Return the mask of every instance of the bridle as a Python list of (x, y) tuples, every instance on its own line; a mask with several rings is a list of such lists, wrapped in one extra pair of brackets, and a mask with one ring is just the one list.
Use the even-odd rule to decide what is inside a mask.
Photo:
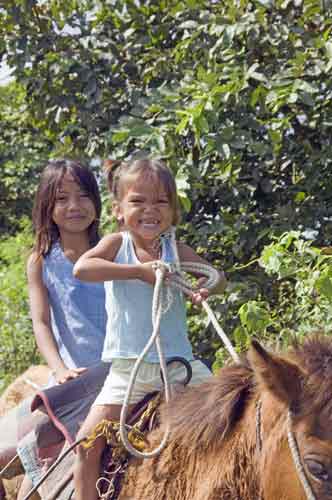
[(292, 430), (292, 413), (290, 408), (287, 413), (287, 437), (289, 446), (295, 467), (304, 490), (307, 498), (307, 500), (316, 500), (316, 496), (314, 494), (311, 486), (306, 476), (304, 468), (302, 463), (300, 454), (297, 442), (294, 434)]
[[(286, 421), (287, 431), (287, 437), (288, 443), (291, 453), (292, 459), (300, 481), (305, 493), (307, 500), (317, 500), (317, 499), (308, 480), (302, 463), (298, 445), (294, 434), (292, 428), (292, 413), (290, 408), (287, 413)], [(263, 440), (262, 431), (262, 424), (261, 417), (262, 403), (260, 399), (256, 403), (256, 411), (255, 415), (256, 427), (256, 448), (259, 453), (262, 449)], [(261, 498), (258, 500), (262, 500)]]

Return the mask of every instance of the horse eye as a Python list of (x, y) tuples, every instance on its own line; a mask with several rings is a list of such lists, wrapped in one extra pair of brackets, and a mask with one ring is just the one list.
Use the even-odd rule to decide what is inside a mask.
[(329, 475), (327, 470), (323, 464), (322, 463), (312, 459), (304, 459), (305, 463), (308, 470), (312, 476), (316, 479), (320, 481), (326, 481), (329, 479)]

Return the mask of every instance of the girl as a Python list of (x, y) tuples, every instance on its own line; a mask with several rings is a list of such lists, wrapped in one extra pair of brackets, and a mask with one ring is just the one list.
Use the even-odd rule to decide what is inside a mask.
[[(97, 182), (91, 171), (76, 161), (62, 160), (53, 160), (44, 168), (36, 195), (33, 211), (33, 221), (36, 238), (34, 249), (27, 263), (28, 288), (33, 329), (38, 347), (52, 372), (52, 384), (57, 383), (61, 384), (70, 379), (77, 377), (88, 367), (100, 362), (106, 328), (105, 294), (103, 284), (84, 283), (73, 277), (73, 267), (78, 258), (99, 241), (98, 227), (101, 210), (101, 202)], [(32, 486), (26, 475), (18, 499), (22, 499)], [(25, 457), (21, 455), (21, 459), (24, 465)]]
[[(170, 241), (159, 237), (179, 221), (179, 209), (175, 181), (170, 170), (159, 160), (140, 159), (128, 164), (120, 164), (113, 173), (112, 167), (107, 170), (108, 185), (113, 197), (113, 211), (123, 231), (103, 237), (98, 245), (80, 257), (74, 267), (74, 275), (80, 279), (90, 281), (105, 281), (106, 306), (108, 317), (106, 337), (102, 360), (112, 360), (112, 366), (104, 385), (80, 431), (80, 436), (88, 435), (102, 419), (119, 420), (120, 414), (131, 372), (137, 358), (145, 346), (152, 332), (151, 308), (155, 275), (152, 264), (159, 259), (172, 263), (175, 259)], [(192, 383), (199, 383), (211, 375), (208, 369), (199, 361), (193, 361), (192, 349), (187, 335), (185, 308), (181, 293), (174, 291), (171, 307), (162, 318), (160, 331), (165, 357), (181, 356), (190, 360), (193, 371)], [(74, 476), (76, 500), (98, 499), (95, 484), (98, 477), (100, 457), (105, 444), (103, 438), (99, 438), (92, 449), (87, 452), (82, 446), (78, 450)], [(141, 367), (136, 381), (131, 403), (136, 403), (150, 391), (161, 389), (160, 368), (156, 349), (151, 349)], [(177, 247), (180, 260), (207, 263), (186, 245), (178, 242)], [(193, 303), (199, 303), (209, 295), (207, 289), (200, 288), (192, 296)], [(219, 283), (214, 292), (219, 293), (225, 288), (225, 278), (221, 272)], [(169, 368), (170, 381), (176, 377), (176, 369)]]
[[(28, 260), (27, 271), (31, 314), (34, 332), (39, 349), (52, 371), (56, 382), (61, 383), (71, 378), (77, 377), (85, 368), (100, 362), (105, 332), (106, 317), (104, 288), (101, 284), (89, 284), (81, 282), (72, 276), (74, 264), (82, 254), (95, 245), (99, 239), (98, 228), (101, 209), (101, 203), (97, 183), (92, 173), (78, 162), (66, 160), (56, 160), (50, 162), (42, 173), (40, 184), (37, 191), (33, 213), (33, 220), (36, 236), (34, 251)], [(93, 308), (89, 307), (93, 300)]]

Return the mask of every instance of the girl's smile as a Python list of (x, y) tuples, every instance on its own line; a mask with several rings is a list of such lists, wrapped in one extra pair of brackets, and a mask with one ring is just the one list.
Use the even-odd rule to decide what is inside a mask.
[(118, 220), (123, 221), (125, 226), (133, 235), (144, 240), (153, 240), (166, 230), (171, 226), (174, 214), (164, 187), (159, 180), (152, 178), (144, 179), (138, 178), (131, 183), (129, 183), (124, 187), (125, 192), (122, 197), (119, 203), (115, 203), (114, 212)]

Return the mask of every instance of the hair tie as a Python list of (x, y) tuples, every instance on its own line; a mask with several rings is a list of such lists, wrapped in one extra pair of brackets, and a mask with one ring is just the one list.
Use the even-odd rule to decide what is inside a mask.
[(121, 164), (122, 164), (122, 162), (118, 160), (106, 159), (103, 164), (103, 167), (107, 180), (109, 191), (114, 194), (116, 181), (115, 178), (116, 171)]
[(115, 169), (119, 166), (120, 166), (121, 162), (120, 160), (116, 160), (108, 159), (104, 161), (103, 166), (104, 169), (107, 174), (114, 174)]

